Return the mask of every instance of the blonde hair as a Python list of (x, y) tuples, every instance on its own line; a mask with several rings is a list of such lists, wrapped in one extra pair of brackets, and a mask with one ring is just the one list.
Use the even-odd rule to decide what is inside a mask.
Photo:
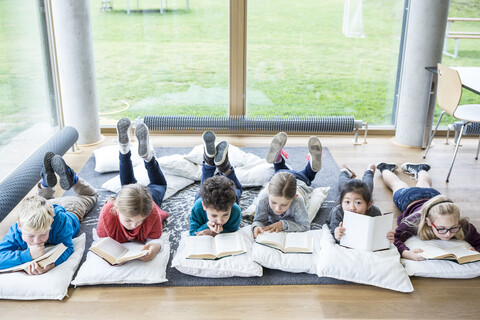
[(122, 187), (116, 198), (110, 199), (110, 201), (116, 199), (112, 202), (116, 211), (127, 217), (134, 217), (140, 215), (143, 217), (148, 217), (153, 208), (153, 200), (151, 195), (147, 187), (143, 185), (139, 184), (130, 184)]
[(20, 213), (19, 214), (17, 222), (20, 228), (24, 229), (28, 231), (39, 232), (47, 232), (49, 231), (54, 219), (54, 209), (52, 204), (48, 202), (45, 198), (35, 195), (26, 198), (19, 203), (18, 209)]
[(465, 234), (462, 228), (468, 220), (464, 218), (460, 218), (460, 210), (459, 206), (451, 201), (450, 199), (443, 195), (437, 195), (425, 203), (424, 203), (420, 212), (420, 216), (417, 221), (413, 221), (413, 225), (417, 225), (418, 229), (417, 234), (420, 239), (425, 240), (431, 240), (437, 238), (432, 229), (427, 223), (426, 218), (428, 217), (431, 221), (435, 219), (440, 216), (453, 216), (459, 220), (459, 224), (462, 226), (459, 231), (455, 233), (454, 237), (459, 240), (463, 240), (465, 238)]
[(295, 197), (297, 190), (297, 182), (295, 177), (292, 173), (288, 172), (278, 172), (272, 177), (269, 183), (268, 188), (268, 193), (273, 196), (283, 197), (289, 200), (293, 199)]

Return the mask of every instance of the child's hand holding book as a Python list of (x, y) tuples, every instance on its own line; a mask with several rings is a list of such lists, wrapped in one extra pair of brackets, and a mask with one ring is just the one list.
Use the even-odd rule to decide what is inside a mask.
[(161, 244), (159, 243), (149, 243), (142, 247), (141, 251), (146, 250), (148, 250), (148, 253), (144, 256), (140, 258), (139, 259), (145, 262), (152, 261), (161, 249)]
[(36, 261), (35, 260), (33, 261), (24, 268), (25, 272), (30, 275), (39, 275), (47, 272), (55, 267), (55, 263), (51, 263), (43, 267)]
[(417, 249), (410, 250), (406, 250), (402, 252), (402, 258), (408, 259), (416, 261), (421, 261), (426, 260), (426, 258), (419, 254), (423, 252), (423, 250), (419, 248), (415, 248)]

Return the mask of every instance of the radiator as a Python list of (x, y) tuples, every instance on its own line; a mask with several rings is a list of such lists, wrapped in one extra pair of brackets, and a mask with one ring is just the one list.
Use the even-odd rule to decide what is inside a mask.
[[(235, 133), (264, 132), (275, 133), (283, 131), (288, 132), (319, 132), (346, 133), (355, 131), (355, 143), (358, 143), (358, 130), (364, 126), (363, 120), (355, 120), (353, 116), (340, 116), (324, 117), (306, 116), (282, 117), (278, 116), (260, 117), (226, 116), (179, 116), (157, 115), (148, 115), (144, 117), (143, 122), (148, 126), (151, 131), (179, 131), (198, 130), (227, 131)], [(365, 141), (368, 126), (365, 124)]]
[[(461, 128), (464, 122), (462, 121), (458, 121), (448, 125), (447, 129), (447, 133), (446, 142), (448, 145), (449, 134), (450, 136), (450, 131), (454, 131), (455, 132), (454, 139), (454, 144), (456, 144), (458, 140)], [(470, 123), (465, 126), (465, 127), (463, 135), (480, 135), (480, 123)]]

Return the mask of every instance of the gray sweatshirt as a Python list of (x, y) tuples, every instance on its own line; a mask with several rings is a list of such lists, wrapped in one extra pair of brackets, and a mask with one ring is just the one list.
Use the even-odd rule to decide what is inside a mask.
[(302, 232), (310, 229), (310, 224), (307, 209), (303, 197), (300, 195), (294, 198), (288, 210), (281, 215), (276, 215), (270, 207), (269, 203), (268, 194), (266, 191), (259, 198), (252, 226), (252, 231), (257, 226), (264, 227), (279, 221), (282, 222), (283, 231), (288, 232)]

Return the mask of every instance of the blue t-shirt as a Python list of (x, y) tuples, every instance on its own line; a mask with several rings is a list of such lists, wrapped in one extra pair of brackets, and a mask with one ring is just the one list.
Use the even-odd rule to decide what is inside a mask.
[[(203, 230), (208, 228), (207, 224), (208, 220), (206, 211), (203, 209), (202, 202), (202, 198), (198, 198), (195, 202), (192, 208), (190, 218), (190, 235), (195, 237), (195, 233)], [(230, 213), (230, 217), (228, 221), (223, 226), (223, 231), (220, 233), (229, 233), (237, 231), (239, 227), (241, 219), (241, 209), (235, 202), (231, 209)]]
[[(54, 204), (54, 219), (49, 233), (49, 237), (45, 245), (54, 245), (62, 243), (68, 248), (65, 251), (55, 262), (57, 266), (65, 261), (74, 251), (72, 239), (80, 231), (80, 223), (77, 217), (72, 213), (67, 211), (61, 206)], [(10, 227), (8, 232), (0, 243), (0, 269), (4, 269), (16, 266), (33, 260), (30, 254), (27, 243), (22, 238), (22, 233), (16, 222), (15, 224)]]

